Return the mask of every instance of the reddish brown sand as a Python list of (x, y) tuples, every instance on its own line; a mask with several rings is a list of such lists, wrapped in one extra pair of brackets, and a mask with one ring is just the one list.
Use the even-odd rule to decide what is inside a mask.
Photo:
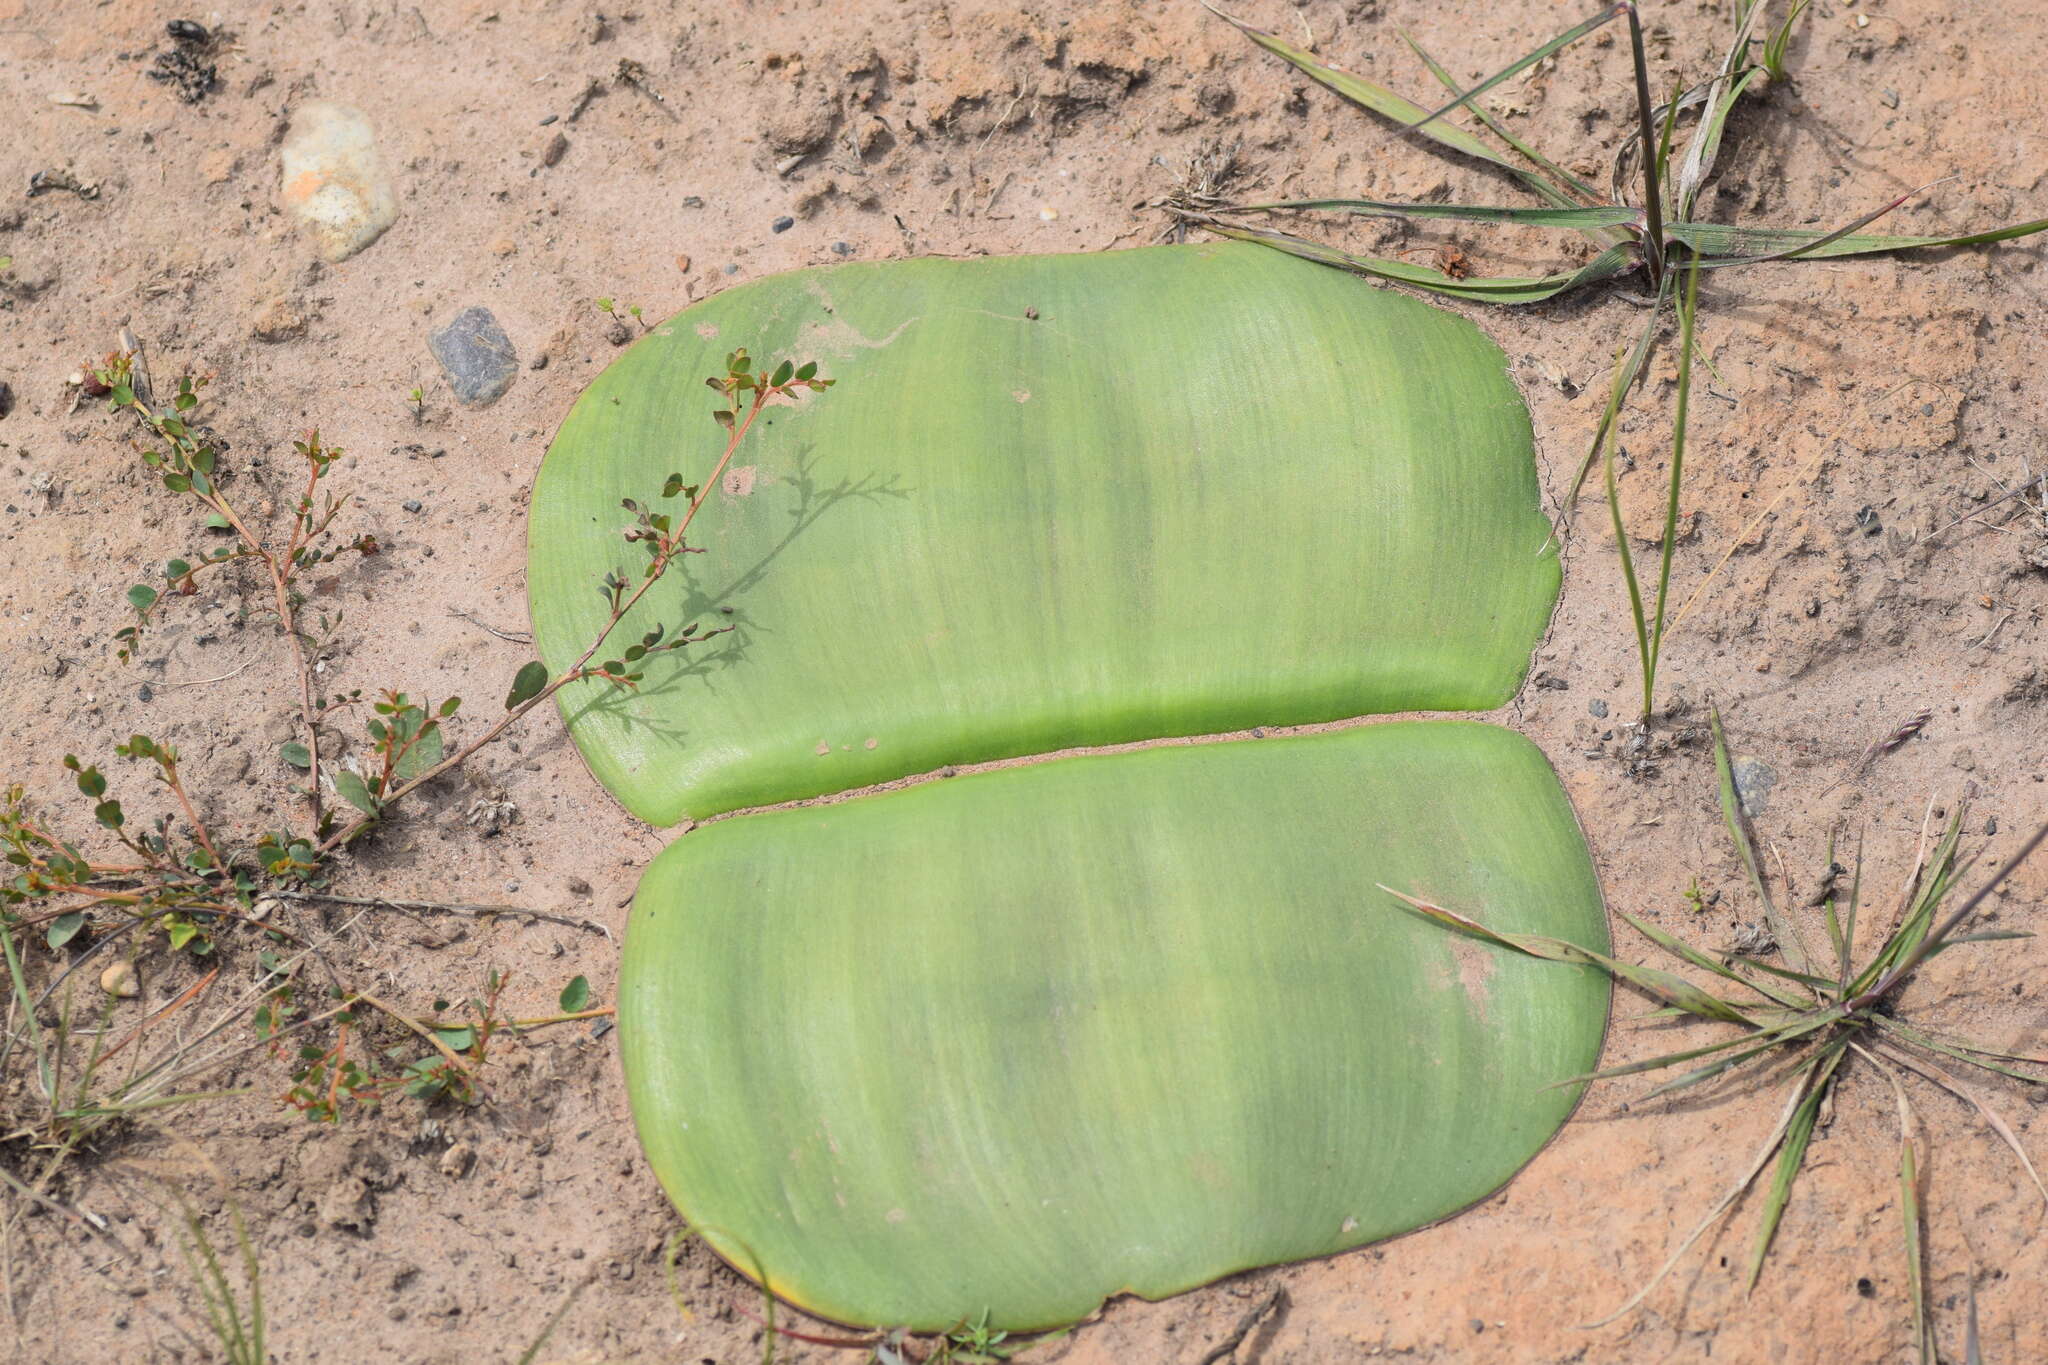
[[(137, 728), (179, 745), (216, 821), (243, 830), (281, 816), (274, 749), (293, 735), (278, 638), (230, 617), (261, 598), (249, 577), (176, 605), (134, 666), (107, 649), (128, 585), (200, 539), (197, 519), (142, 477), (126, 426), (66, 388), (65, 376), (132, 326), (158, 378), (213, 371), (211, 418), (251, 504), (288, 497), (292, 437), (312, 424), (347, 451), (345, 521), (390, 546), (315, 600), (348, 613), (322, 654), (326, 684), (495, 700), (527, 650), (487, 630), (523, 631), (523, 505), (544, 441), (612, 351), (597, 296), (662, 316), (725, 285), (852, 255), (1103, 250), (1155, 237), (1154, 200), (1205, 141), (1241, 142), (1258, 192), (1514, 200), (1512, 187), (1405, 145), (1247, 44), (1194, 3), (739, 5), (472, 0), (229, 5), (217, 92), (192, 105), (146, 77), (174, 9), (130, 0), (0, 0), (0, 377), (14, 392), (0, 439), (0, 774), (61, 797), (63, 752), (102, 757)], [(1671, 642), (1654, 772), (1618, 758), (1635, 677), (1613, 541), (1593, 500), (1568, 543), (1565, 601), (1512, 721), (1552, 756), (1587, 826), (1613, 903), (1718, 946), (1757, 914), (1719, 827), (1709, 753), (1689, 727), (1718, 698), (1738, 747), (1778, 775), (1758, 828), (1799, 901), (1814, 884), (1831, 826), (1865, 836), (1875, 912), (1887, 916), (1926, 813), (1974, 787), (1968, 833), (1999, 857), (2046, 814), (2048, 521), (2017, 502), (1927, 538), (2044, 467), (2040, 247), (1763, 268), (1706, 282), (1701, 339), (1719, 374), (1699, 393), (1675, 579), (1682, 596), (1736, 551)], [(580, 1285), (541, 1360), (756, 1360), (755, 1302), (735, 1275), (693, 1250), (680, 1267), (687, 1322), (665, 1290), (657, 1249), (675, 1221), (632, 1143), (611, 1039), (561, 1028), (493, 1049), (481, 1108), (389, 1107), (318, 1127), (280, 1106), (284, 1067), (253, 1056), (218, 1079), (244, 1094), (171, 1114), (74, 1160), (54, 1191), (128, 1253), (48, 1212), (12, 1225), (6, 1355), (46, 1361), (199, 1360), (197, 1303), (161, 1174), (227, 1232), (212, 1164), (253, 1229), (276, 1360), (511, 1361)], [(1237, 1348), (1237, 1361), (1907, 1361), (1911, 1356), (1890, 1088), (1853, 1067), (1814, 1146), (1762, 1285), (1742, 1292), (1754, 1198), (1633, 1316), (1592, 1332), (1744, 1168), (1783, 1101), (1762, 1081), (1630, 1109), (1645, 1083), (1611, 1084), (1505, 1192), (1449, 1224), (1338, 1259), (1253, 1274), (1157, 1305), (1122, 1300), (1034, 1359), (1195, 1362), (1279, 1286), (1288, 1300)], [(1889, 220), (1894, 231), (1952, 231), (2043, 214), (2045, 36), (2029, 5), (1820, 0), (1792, 54), (1798, 78), (1736, 119), (1710, 214), (1790, 225), (1838, 223), (1909, 187), (1956, 176)], [(387, 831), (339, 874), (349, 892), (524, 904), (620, 926), (636, 871), (663, 845), (595, 788), (552, 719), (542, 717)], [(1974, 1285), (1988, 1362), (2048, 1360), (2044, 1204), (2006, 1149), (1959, 1103), (1916, 1091), (1937, 1337), (1956, 1360)], [(617, 945), (560, 925), (289, 909), (347, 981), (417, 1011), (504, 968), (514, 1011), (540, 1013), (578, 972), (610, 1003)], [(1248, 15), (1419, 95), (1430, 85), (1396, 35), (1405, 25), (1465, 77), (1505, 63), (1587, 5), (1259, 0)], [(397, 226), (358, 257), (324, 266), (280, 206), (278, 144), (289, 111), (316, 96), (366, 109), (402, 203)], [(1465, 310), (1503, 344), (1530, 398), (1553, 499), (1591, 433), (1610, 356), (1643, 315), (1624, 288), (1520, 312)], [(1502, 92), (1519, 128), (1595, 180), (1630, 123), (1625, 43), (1588, 44)], [(2042, 946), (2025, 940), (1948, 954), (1906, 998), (1926, 1019), (2020, 1051), (2043, 1050)], [(427, 330), (473, 303), (492, 308), (530, 368), (487, 410), (455, 408), (424, 346)], [(1657, 535), (1673, 373), (1664, 358), (1622, 430), (1630, 530)], [(1454, 240), (1482, 275), (1543, 269), (1565, 248), (1539, 238), (1380, 227), (1351, 240), (1415, 258)], [(1651, 3), (1653, 86), (1705, 78), (1726, 4)], [(116, 1029), (189, 988), (203, 965), (157, 949)], [(2047, 861), (1990, 903), (1996, 927), (2038, 928)], [(1923, 707), (1931, 723), (1858, 780), (1833, 785), (1872, 740)], [(2041, 1160), (2044, 1112), (2013, 1087), (1981, 1086)], [(1619, 1024), (1611, 1064), (1674, 1048), (1680, 1034)], [(487, 838), (464, 820), (477, 800), (511, 802), (518, 822)], [(56, 166), (100, 189), (22, 197), (31, 173)], [(216, 990), (245, 990), (256, 968), (237, 948)], [(7, 1077), (9, 1121), (29, 1109), (20, 1072)], [(860, 1358), (787, 1342), (782, 1359)]]

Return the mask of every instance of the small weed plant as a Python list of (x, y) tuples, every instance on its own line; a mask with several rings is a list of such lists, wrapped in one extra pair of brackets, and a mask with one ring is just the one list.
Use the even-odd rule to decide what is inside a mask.
[[(1745, 1172), (1630, 1300), (1593, 1327), (1613, 1321), (1636, 1308), (1689, 1250), (1771, 1169), (1772, 1173), (1746, 1266), (1746, 1288), (1757, 1284), (1815, 1130), (1843, 1077), (1860, 1064), (1885, 1079), (1896, 1100), (1901, 1139), (1898, 1178), (1915, 1350), (1924, 1365), (1936, 1361), (1926, 1288), (1914, 1116), (1907, 1082), (1919, 1081), (1968, 1105), (2010, 1150), (2033, 1188), (2048, 1202), (2048, 1189), (2010, 1124), (1954, 1068), (1972, 1068), (2031, 1087), (2048, 1087), (2048, 1057), (2027, 1056), (1946, 1034), (1909, 1018), (1898, 997), (1932, 957), (1967, 944), (2026, 937), (2022, 932), (1972, 926), (1984, 902), (2048, 836), (2048, 825), (2032, 834), (2007, 861), (1950, 909), (1971, 862), (1959, 857), (1965, 808), (1959, 801), (1938, 837), (1923, 830), (1918, 856), (1897, 901), (1894, 920), (1867, 956), (1859, 950), (1859, 928), (1868, 932), (1860, 847), (1850, 868), (1837, 866), (1831, 839), (1825, 874), (1812, 900), (1826, 929), (1826, 952), (1810, 951), (1788, 909), (1774, 896), (1736, 787), (1720, 715), (1711, 718), (1723, 821), (1768, 929), (1748, 946), (1722, 955), (1703, 950), (1624, 910), (1615, 912), (1669, 956), (1709, 976), (1710, 988), (1662, 969), (1632, 964), (1556, 938), (1497, 932), (1462, 913), (1384, 886), (1379, 888), (1445, 928), (1539, 960), (1595, 967), (1656, 1003), (1651, 1020), (1690, 1017), (1729, 1031), (1716, 1041), (1558, 1082), (1568, 1085), (1657, 1071), (1675, 1073), (1641, 1098), (1665, 1095), (1736, 1073), (1774, 1072), (1789, 1082), (1779, 1120)], [(1781, 961), (1766, 961), (1774, 945)]]
[[(814, 363), (761, 365), (738, 349), (712, 378), (723, 448), (708, 475), (694, 483), (675, 473), (645, 502), (625, 499), (623, 538), (639, 561), (610, 571), (599, 586), (609, 613), (583, 653), (560, 670), (533, 659), (511, 677), (498, 715), (471, 728), (459, 697), (431, 698), (397, 690), (329, 692), (313, 661), (339, 621), (308, 604), (341, 563), (386, 552), (375, 536), (339, 529), (348, 500), (329, 488), (341, 453), (313, 431), (295, 444), (304, 480), (281, 518), (248, 516), (200, 414), (205, 377), (182, 378), (168, 404), (154, 406), (133, 352), (114, 353), (92, 371), (88, 388), (142, 427), (140, 459), (168, 494), (200, 503), (210, 540), (126, 591), (133, 617), (110, 641), (120, 660), (131, 660), (163, 612), (225, 574), (255, 573), (285, 652), (281, 686), (291, 695), (298, 732), (275, 753), (288, 816), (274, 828), (223, 830), (187, 781), (176, 747), (139, 732), (114, 748), (115, 770), (65, 754), (61, 763), (89, 819), (70, 829), (19, 781), (0, 786), (0, 935), (11, 1001), (0, 1066), (14, 1095), (0, 1124), (0, 1180), (21, 1197), (42, 1200), (63, 1161), (119, 1124), (156, 1109), (212, 1096), (194, 1082), (251, 1051), (269, 1052), (291, 1071), (285, 1102), (314, 1119), (334, 1121), (347, 1106), (399, 1098), (472, 1102), (493, 1035), (606, 1015), (580, 976), (560, 991), (556, 1013), (516, 1019), (502, 1005), (507, 977), (494, 969), (469, 999), (415, 1012), (341, 982), (318, 952), (325, 939), (291, 925), (280, 909), (295, 902), (554, 917), (513, 907), (462, 907), (336, 893), (336, 858), (393, 818), (410, 796), (461, 766), (567, 687), (637, 688), (649, 659), (694, 646), (729, 629), (682, 621), (616, 640), (621, 622), (684, 555), (702, 552), (686, 536), (762, 411), (829, 388)], [(153, 940), (208, 967), (193, 988), (122, 1033), (111, 1028), (120, 998), (134, 994), (134, 961)], [(255, 984), (195, 1021), (222, 972), (214, 957), (230, 939), (255, 949)], [(104, 953), (103, 1001), (90, 1021), (76, 1017), (76, 973)], [(137, 819), (115, 789), (140, 774), (168, 808), (153, 819)], [(359, 724), (362, 738), (348, 759), (336, 759), (338, 729)], [(316, 986), (306, 967), (317, 960), (325, 976)]]
[[(1634, 340), (1619, 348), (1607, 403), (1564, 500), (1567, 520), (1586, 480), (1605, 455), (1606, 484), (1635, 626), (1642, 684), (1642, 723), (1654, 715), (1657, 663), (1668, 635), (1685, 613), (1667, 611), (1673, 541), (1677, 531), (1700, 274), (1768, 264), (1996, 243), (2048, 231), (2048, 218), (1958, 236), (1869, 235), (1862, 230), (1922, 192), (1913, 190), (1831, 230), (1716, 223), (1697, 218), (1702, 193), (1711, 182), (1729, 118), (1744, 98), (1788, 82), (1787, 51), (1810, 0), (1774, 8), (1769, 0), (1732, 0), (1730, 35), (1709, 79), (1654, 103), (1637, 3), (1611, 4), (1467, 90), (1409, 34), (1402, 39), (1450, 98), (1433, 110), (1210, 6), (1245, 36), (1335, 93), (1397, 127), (1406, 140), (1428, 139), (1440, 153), (1474, 161), (1511, 180), (1538, 202), (1528, 206), (1396, 202), (1334, 197), (1228, 204), (1212, 183), (1161, 200), (1180, 229), (1188, 224), (1443, 297), (1498, 305), (1529, 305), (1612, 282), (1633, 281), (1653, 302)], [(1616, 149), (1607, 190), (1600, 190), (1518, 137), (1482, 100), (1486, 94), (1618, 19), (1627, 25), (1634, 78), (1635, 127)], [(1268, 225), (1273, 218), (1332, 212), (1400, 220), (1519, 224), (1578, 234), (1594, 251), (1583, 264), (1539, 276), (1489, 276), (1475, 272), (1462, 249), (1431, 265), (1349, 251)], [(1628, 395), (1641, 379), (1669, 315), (1677, 316), (1680, 377), (1655, 594), (1639, 583), (1618, 508), (1611, 441)], [(1468, 112), (1477, 128), (1453, 121)]]

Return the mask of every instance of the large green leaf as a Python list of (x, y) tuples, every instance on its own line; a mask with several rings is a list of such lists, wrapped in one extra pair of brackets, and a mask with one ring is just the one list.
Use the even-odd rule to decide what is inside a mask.
[(1070, 1322), (1123, 1289), (1158, 1298), (1240, 1269), (1344, 1250), (1440, 1219), (1494, 1191), (1539, 1149), (1572, 1108), (1574, 1090), (1544, 1088), (1593, 1069), (1609, 995), (1603, 977), (1446, 933), (1375, 887), (1379, 884), (1457, 908), (1500, 929), (1606, 948), (1605, 920), (1587, 851), (1562, 792), (1538, 750), (1510, 731), (1468, 722), (1395, 722), (1305, 737), (1157, 748), (994, 771), (831, 805), (738, 816), (678, 838), (643, 877), (626, 940), (618, 1017), (629, 1098), (651, 1165), (687, 1219), (727, 1259), (810, 1311), (846, 1322), (942, 1329), (968, 1319), (1011, 1330)]
[(860, 786), (942, 766), (1062, 748), (1407, 710), (1490, 708), (1513, 694), (1557, 595), (1558, 569), (1538, 503), (1530, 422), (1499, 350), (1465, 319), (1257, 247), (1221, 243), (1061, 257), (907, 261), (800, 271), (727, 291), (659, 327), (608, 368), (575, 405), (541, 469), (533, 500), (529, 581), (536, 641), (552, 672), (572, 662), (606, 618), (601, 577), (645, 562), (621, 537), (621, 498), (652, 499), (673, 470), (695, 483), (723, 447), (704, 382), (736, 344), (763, 360), (816, 357), (837, 388), (765, 415), (691, 532), (699, 547), (648, 595), (618, 638), (693, 622), (736, 627), (706, 644), (649, 658), (637, 694), (586, 681), (558, 694), (576, 741), (597, 777), (636, 813), (657, 823)]

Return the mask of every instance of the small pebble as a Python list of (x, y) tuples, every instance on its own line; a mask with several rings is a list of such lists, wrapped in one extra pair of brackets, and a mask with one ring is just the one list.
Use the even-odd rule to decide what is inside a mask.
[(406, 499), (402, 505), (404, 510), (410, 513), (419, 513), (423, 511), (423, 504), (418, 499)]
[(134, 998), (140, 994), (140, 985), (133, 965), (125, 960), (111, 965), (101, 973), (100, 982), (103, 991), (117, 998)]
[(545, 127), (553, 125), (559, 120), (559, 115), (555, 114), (549, 114), (540, 120), (539, 126)]
[(494, 316), (484, 307), (471, 307), (462, 312), (443, 328), (429, 335), (429, 348), (443, 370), (457, 399), (468, 406), (481, 407), (493, 402), (507, 390), (517, 372), (518, 362), (513, 346)]
[(793, 217), (785, 215), (774, 220), (771, 226), (771, 231), (778, 234), (786, 231), (794, 226), (795, 222)]
[(137, 696), (138, 700), (145, 703), (153, 701), (154, 697), (154, 690), (148, 683), (144, 683), (139, 686)]
[(541, 161), (544, 166), (551, 167), (560, 162), (570, 147), (565, 134), (556, 133), (543, 148), (541, 155)]
[(1609, 714), (1609, 706), (1604, 700), (1594, 699), (1588, 702), (1589, 714), (1596, 718), (1606, 718)]
[(723, 273), (729, 276), (736, 275), (739, 271), (739, 266), (735, 263), (729, 263), (723, 269)]
[(850, 244), (844, 241), (836, 241), (831, 248), (834, 253), (842, 257), (851, 255), (854, 249)]
[(352, 107), (316, 100), (295, 110), (282, 152), (283, 201), (305, 225), (326, 259), (337, 263), (372, 244), (399, 215), (397, 196), (383, 169), (367, 115)]

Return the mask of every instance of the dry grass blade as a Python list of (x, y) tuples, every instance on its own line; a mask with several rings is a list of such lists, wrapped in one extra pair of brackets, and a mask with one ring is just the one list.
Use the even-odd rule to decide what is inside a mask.
[(1720, 802), (1724, 823), (1735, 846), (1751, 885), (1762, 906), (1766, 919), (1787, 961), (1803, 972), (1811, 972), (1811, 962), (1789, 921), (1782, 915), (1769, 891), (1756, 850), (1747, 812), (1742, 805), (1735, 783), (1722, 720), (1717, 707), (1710, 707), (1709, 717), (1714, 743)]
[(1812, 1079), (1785, 1132), (1772, 1184), (1763, 1206), (1758, 1234), (1752, 1248), (1746, 1275), (1746, 1290), (1753, 1290), (1761, 1275), (1762, 1269), (1791, 1194), (1792, 1186), (1803, 1161), (1824, 1098), (1847, 1049), (1846, 1039), (1830, 1043), (1803, 1071)]
[(1365, 78), (1326, 63), (1288, 41), (1238, 19), (1204, 1), (1204, 6), (1256, 43), (1346, 99), (1405, 128), (1413, 128), (1448, 149), (1487, 162), (1515, 176), (1542, 197), (1562, 208), (1574, 203), (1542, 177), (1515, 164), (1472, 134), (1442, 120), (1422, 126), (1429, 117), (1422, 107)]
[(1589, 283), (1612, 278), (1635, 268), (1628, 246), (1611, 247), (1577, 270), (1545, 276), (1514, 276), (1455, 278), (1441, 271), (1386, 258), (1363, 256), (1282, 232), (1230, 224), (1202, 216), (1192, 218), (1220, 235), (1266, 244), (1308, 260), (1422, 288), (1441, 295), (1507, 305), (1531, 304), (1552, 298)]
[(1682, 1241), (1663, 1264), (1627, 1301), (1602, 1318), (1580, 1325), (1589, 1330), (1608, 1325), (1633, 1311), (1655, 1289), (1701, 1237), (1715, 1225), (1754, 1183), (1784, 1140), (1807, 1094), (1812, 1073), (1810, 1069), (1801, 1072), (1789, 1095), (1778, 1123), (1760, 1147), (1750, 1167)]
[[(1879, 1067), (1895, 1094), (1901, 1135), (1899, 1186), (1909, 1293), (1913, 1309), (1915, 1346), (1922, 1365), (1936, 1365), (1936, 1356), (1928, 1309), (1916, 1151), (1912, 1138), (1913, 1116), (1905, 1090), (1892, 1068), (1879, 1062)], [(1878, 1061), (1866, 1050), (1857, 1045), (1856, 1051), (1867, 1059)]]
[(1742, 1007), (1706, 992), (1687, 980), (1657, 969), (1624, 962), (1561, 940), (1535, 935), (1506, 934), (1493, 930), (1468, 917), (1380, 884), (1378, 889), (1445, 926), (1526, 955), (1560, 963), (1596, 967), (1622, 979), (1672, 1007), (1703, 1018), (1755, 1027), (1757, 1022)]
[(1727, 118), (1757, 69), (1746, 66), (1751, 32), (1764, 7), (1761, 3), (1750, 5), (1738, 15), (1735, 32), (1717, 74), (1702, 96), (1705, 111), (1697, 125), (1675, 181), (1674, 208), (1679, 217), (1689, 217), (1701, 188), (1714, 167)]
[(1559, 207), (1542, 208), (1396, 202), (1346, 198), (1315, 198), (1235, 205), (1240, 212), (1293, 211), (1343, 211), (1365, 216), (1520, 224), (1588, 232), (1606, 228), (1639, 225), (1641, 212), (1621, 206)]
[[(1475, 102), (1470, 106), (1472, 111), (1490, 131), (1540, 170), (1560, 194), (1572, 193), (1592, 203), (1601, 202), (1599, 193), (1567, 169), (1555, 163), (1521, 139), (1481, 104)], [(1460, 89), (1451, 74), (1434, 59), (1411, 34), (1402, 29), (1400, 36), (1440, 83), (1455, 94)], [(1594, 233), (1597, 238), (1610, 244), (1624, 239), (1610, 232)]]
[(1889, 1061), (1913, 1071), (1973, 1107), (1999, 1138), (2011, 1149), (2043, 1198), (2048, 1204), (2048, 1189), (2023, 1146), (2007, 1122), (1974, 1092), (1957, 1079), (1931, 1065), (1894, 1048), (1880, 1047), (1879, 1054)]
[[(1708, 267), (1784, 259), (1808, 260), (1888, 253), (1900, 251), (1990, 245), (2048, 231), (2048, 219), (2040, 219), (1981, 232), (1946, 236), (1890, 236), (1794, 229), (1679, 222), (1669, 225), (1670, 236), (1702, 254)], [(1767, 253), (1742, 262), (1726, 259), (1734, 254), (1762, 249)]]
[(1411, 125), (1409, 133), (1424, 133), (1438, 120), (1468, 105), (1478, 97), (1533, 66), (1578, 39), (1591, 33), (1619, 15), (1627, 13), (1632, 25), (1636, 22), (1633, 4), (1616, 4), (1565, 31), (1479, 83)]

